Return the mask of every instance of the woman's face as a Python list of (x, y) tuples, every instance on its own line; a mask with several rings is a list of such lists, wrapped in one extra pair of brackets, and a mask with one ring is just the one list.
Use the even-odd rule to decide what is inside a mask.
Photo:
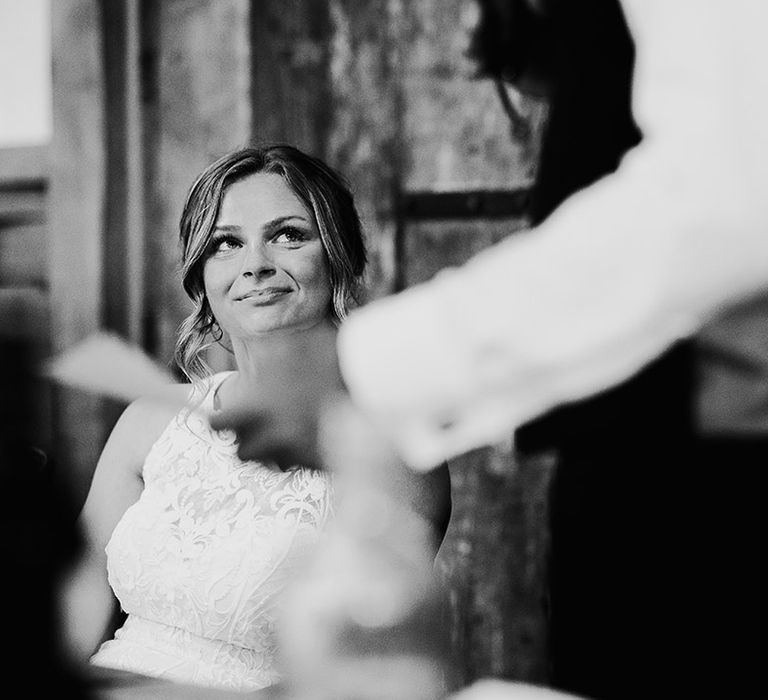
[(303, 329), (317, 325), (329, 316), (331, 289), (327, 259), (314, 217), (278, 174), (257, 173), (235, 182), (226, 189), (212, 236), (203, 270), (205, 293), (214, 316), (221, 328), (233, 338), (248, 338), (278, 330)]

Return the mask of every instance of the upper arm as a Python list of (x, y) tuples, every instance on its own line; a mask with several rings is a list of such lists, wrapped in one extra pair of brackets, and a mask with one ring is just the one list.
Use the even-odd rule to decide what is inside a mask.
[(80, 517), (81, 525), (88, 549), (92, 552), (102, 552), (119, 520), (128, 508), (137, 501), (143, 488), (142, 470), (144, 462), (152, 446), (172, 417), (174, 412), (167, 403), (147, 398), (142, 398), (134, 401), (125, 409), (115, 425), (104, 447), (95, 469), (93, 477)]
[(88, 494), (78, 522), (83, 547), (79, 557), (62, 581), (59, 603), (63, 635), (66, 642), (65, 648), (76, 662), (85, 661), (111, 632), (114, 624), (115, 600), (108, 582), (105, 549), (115, 527), (127, 508), (137, 501), (143, 488), (142, 469), (147, 454), (173, 414), (166, 403), (140, 398), (128, 406), (116, 423), (106, 443), (96, 466)]

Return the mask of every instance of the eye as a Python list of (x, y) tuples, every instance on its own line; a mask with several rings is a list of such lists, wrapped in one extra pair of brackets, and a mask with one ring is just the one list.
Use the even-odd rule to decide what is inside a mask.
[(240, 240), (232, 235), (227, 234), (214, 237), (209, 244), (208, 249), (208, 254), (213, 255), (226, 252), (239, 248), (241, 244)]
[(291, 226), (280, 228), (271, 241), (280, 244), (294, 245), (299, 244), (305, 241), (309, 238), (309, 234), (301, 229)]

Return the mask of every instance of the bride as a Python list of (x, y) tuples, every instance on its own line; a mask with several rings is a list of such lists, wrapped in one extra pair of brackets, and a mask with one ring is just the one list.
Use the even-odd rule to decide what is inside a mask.
[[(324, 163), (292, 147), (279, 145), (235, 151), (210, 165), (191, 186), (181, 219), (182, 279), (194, 309), (179, 329), (176, 360), (191, 382), (179, 386), (181, 411), (149, 397), (132, 402), (117, 421), (98, 462), (79, 522), (86, 543), (80, 560), (65, 580), (62, 611), (65, 640), (78, 662), (212, 688), (248, 692), (279, 682), (275, 628), (282, 593), (334, 513), (332, 473), (298, 466), (283, 471), (270, 464), (238, 459), (235, 433), (211, 429), (208, 417), (237, 400), (246, 387), (257, 386), (264, 353), (272, 351), (267, 340), (341, 322), (358, 289), (366, 259), (359, 219), (346, 183)], [(438, 545), (447, 525), (451, 497), (446, 469), (419, 476), (404, 468), (398, 483), (403, 498), (433, 524)], [(236, 370), (212, 373), (203, 359), (203, 351), (218, 340), (232, 348)], [(125, 622), (114, 631), (116, 597)]]

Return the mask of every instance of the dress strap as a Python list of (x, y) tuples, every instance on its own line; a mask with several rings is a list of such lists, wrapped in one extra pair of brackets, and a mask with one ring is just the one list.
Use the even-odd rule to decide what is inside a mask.
[(217, 410), (216, 402), (219, 389), (225, 380), (236, 372), (233, 370), (225, 370), (217, 373), (211, 377), (209, 386), (204, 400), (204, 404), (207, 410), (211, 412)]
[(214, 411), (214, 401), (216, 393), (223, 382), (226, 378), (235, 372), (234, 370), (227, 370), (212, 375), (203, 379), (196, 381), (192, 386), (189, 396), (187, 410), (195, 412), (200, 411), (207, 414)]

